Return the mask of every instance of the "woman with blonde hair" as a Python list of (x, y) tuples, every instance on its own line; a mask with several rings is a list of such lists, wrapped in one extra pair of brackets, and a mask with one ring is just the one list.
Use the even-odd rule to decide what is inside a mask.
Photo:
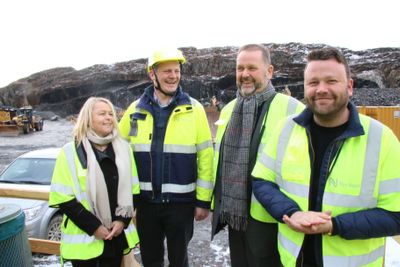
[(49, 200), (49, 206), (60, 208), (64, 215), (62, 224), (61, 255), (62, 261), (69, 259), (74, 267), (107, 266), (120, 266), (123, 255), (129, 252), (139, 242), (136, 230), (132, 222), (133, 212), (133, 196), (140, 193), (135, 162), (129, 144), (119, 136), (115, 111), (111, 102), (104, 98), (90, 97), (84, 104), (79, 114), (73, 133), (74, 141), (66, 144), (58, 155), (52, 179)]

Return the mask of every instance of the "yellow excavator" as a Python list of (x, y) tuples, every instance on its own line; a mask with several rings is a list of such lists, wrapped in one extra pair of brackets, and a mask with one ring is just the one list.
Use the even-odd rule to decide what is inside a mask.
[(30, 106), (23, 107), (18, 109), (13, 107), (4, 106), (0, 106), (0, 136), (17, 136), (22, 133), (26, 134), (30, 132), (43, 130), (43, 119), (39, 116), (34, 114), (32, 107)]

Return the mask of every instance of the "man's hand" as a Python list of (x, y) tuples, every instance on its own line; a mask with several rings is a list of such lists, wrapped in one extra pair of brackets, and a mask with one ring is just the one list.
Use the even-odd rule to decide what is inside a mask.
[(209, 213), (209, 210), (207, 209), (202, 208), (198, 207), (196, 207), (195, 210), (195, 216), (194, 216), (196, 221), (200, 221), (205, 219), (205, 217), (206, 219)]
[(290, 218), (286, 215), (283, 216), (283, 221), (292, 229), (298, 232), (301, 232), (307, 234), (313, 234), (326, 233), (330, 232), (332, 228), (331, 213), (330, 211), (322, 212), (317, 212), (311, 211), (303, 212), (299, 211), (292, 214)]
[(111, 225), (111, 229), (109, 233), (106, 237), (105, 240), (110, 240), (114, 237), (116, 237), (121, 234), (124, 228), (124, 223), (121, 221), (116, 220), (118, 221), (113, 221)]

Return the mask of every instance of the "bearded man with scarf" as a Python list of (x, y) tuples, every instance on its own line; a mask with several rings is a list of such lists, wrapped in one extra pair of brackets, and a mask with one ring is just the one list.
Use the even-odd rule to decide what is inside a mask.
[[(264, 145), (270, 133), (279, 120), (304, 109), (304, 105), (290, 96), (276, 93), (271, 81), (274, 69), (271, 64), (270, 53), (263, 45), (249, 44), (238, 49), (236, 68), (237, 97), (222, 109), (219, 119), (215, 124), (218, 126), (216, 138), (214, 162), (214, 168), (215, 186), (213, 196), (213, 205), (212, 237), (228, 224), (231, 265), (235, 267), (280, 266), (280, 261), (277, 249), (277, 223), (265, 210), (252, 195), (252, 189), (251, 173), (258, 155), (259, 147)], [(262, 141), (260, 136), (264, 136)]]
[(128, 253), (138, 242), (138, 235), (132, 221), (133, 213), (133, 195), (139, 193), (139, 185), (135, 162), (129, 144), (119, 136), (115, 111), (110, 101), (104, 98), (91, 97), (84, 104), (79, 114), (74, 130), (74, 141), (69, 143), (64, 146), (57, 158), (51, 184), (49, 199), (49, 206), (59, 208), (64, 215), (61, 227), (62, 234), (61, 245), (61, 261), (70, 260), (74, 267), (84, 266), (89, 267), (113, 267), (120, 266), (123, 255)]

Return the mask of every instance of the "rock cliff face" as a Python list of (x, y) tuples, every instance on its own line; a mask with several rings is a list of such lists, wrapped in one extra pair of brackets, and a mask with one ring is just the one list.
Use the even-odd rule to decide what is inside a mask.
[[(79, 71), (72, 68), (58, 68), (42, 71), (12, 83), (6, 87), (0, 88), (0, 104), (20, 107), (28, 104), (40, 111), (52, 111), (61, 116), (78, 113), (83, 102), (90, 96), (101, 96), (109, 98), (115, 105), (121, 108), (125, 108), (142, 94), (144, 88), (150, 84), (145, 70), (146, 66), (146, 59), (138, 59), (109, 65), (96, 65)], [(400, 48), (380, 48), (361, 51), (353, 51), (343, 48), (343, 52), (349, 61), (355, 83), (355, 94), (352, 100), (358, 105), (400, 105)], [(232, 99), (235, 94), (235, 60), (238, 47), (222, 47), (202, 49), (188, 47), (182, 49), (189, 62), (183, 66), (183, 78), (182, 83), (184, 90), (207, 106), (211, 97), (215, 95), (225, 101)], [(273, 83), (279, 92), (287, 85), (295, 97), (303, 99), (303, 71), (305, 64), (305, 57), (308, 51), (326, 46), (321, 44), (312, 44), (290, 43), (286, 44), (265, 44), (271, 50), (272, 62), (275, 68)]]

